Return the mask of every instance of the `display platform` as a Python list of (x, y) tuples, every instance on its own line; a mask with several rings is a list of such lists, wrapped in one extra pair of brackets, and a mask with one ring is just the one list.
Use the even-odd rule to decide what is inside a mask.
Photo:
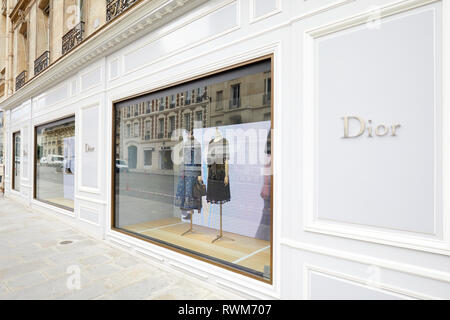
[(180, 221), (180, 218), (169, 218), (131, 225), (129, 225), (121, 228), (127, 230), (163, 241), (206, 255), (214, 257), (237, 265), (255, 270), (260, 272), (264, 272), (266, 266), (270, 266), (270, 242), (264, 240), (256, 239), (228, 232), (223, 232), (223, 238), (212, 243), (218, 234), (219, 230), (193, 224), (193, 232), (181, 235), (190, 228), (190, 223)]
[(41, 199), (46, 202), (47, 202), (60, 206), (67, 207), (73, 209), (74, 207), (74, 200), (62, 198), (50, 198), (46, 199)]

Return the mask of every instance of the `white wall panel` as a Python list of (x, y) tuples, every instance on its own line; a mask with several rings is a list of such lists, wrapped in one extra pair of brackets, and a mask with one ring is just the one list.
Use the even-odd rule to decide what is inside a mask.
[(98, 164), (99, 154), (98, 156), (99, 148), (98, 142), (99, 140), (99, 109), (98, 105), (87, 107), (81, 109), (80, 123), (81, 122), (80, 130), (81, 136), (81, 143), (80, 148), (81, 162), (80, 175), (81, 173), (80, 190), (87, 191), (92, 190), (96, 191), (99, 186), (98, 182), (99, 176), (99, 169)]
[[(304, 211), (307, 230), (333, 234), (355, 236), (362, 239), (412, 244), (417, 247), (447, 247), (446, 242), (429, 241), (430, 238), (444, 240), (443, 181), (444, 165), (442, 161), (444, 142), (443, 132), (442, 87), (443, 76), (442, 11), (441, 1), (410, 1), (390, 6), (380, 7), (348, 16), (306, 31), (304, 41), (305, 137), (304, 167), (306, 175), (304, 186)], [(418, 237), (407, 234), (415, 233)]]
[(102, 69), (103, 68), (99, 67), (86, 73), (81, 75), (81, 90), (84, 91), (93, 87), (101, 83), (101, 77)]
[(309, 286), (308, 299), (321, 300), (389, 300), (398, 300), (406, 298), (383, 290), (379, 290), (354, 282), (315, 271), (308, 271), (309, 279), (303, 281), (309, 281)]
[(251, 12), (253, 13), (251, 18), (256, 19), (256, 18), (265, 16), (276, 11), (278, 11), (280, 4), (281, 0), (251, 0), (251, 4), (252, 8)]
[(124, 68), (127, 73), (152, 62), (163, 55), (173, 52), (186, 46), (192, 45), (198, 42), (227, 31), (237, 26), (238, 11), (237, 10), (238, 6), (236, 0), (212, 12), (181, 27), (175, 31), (165, 35), (162, 37), (124, 55)]
[(55, 89), (51, 91), (40, 101), (40, 106), (38, 107), (47, 107), (61, 101), (62, 100), (67, 98), (68, 96), (68, 87), (67, 83), (64, 83), (64, 84)]
[[(431, 234), (436, 234), (436, 216), (442, 216), (441, 186), (436, 175), (442, 173), (440, 164), (437, 160), (441, 148), (440, 137), (441, 82), (440, 35), (440, 6), (433, 5), (383, 19), (376, 23), (351, 28), (316, 39), (316, 63), (317, 93), (318, 123), (317, 212), (318, 218)], [(365, 122), (366, 130), (360, 137), (343, 139), (345, 116), (357, 116)], [(357, 136), (361, 127), (360, 120), (349, 118), (349, 136)], [(373, 132), (371, 138), (368, 131), (370, 127)]]
[(98, 225), (99, 223), (99, 215), (98, 211), (92, 208), (87, 207), (82, 205), (80, 205), (79, 214), (80, 219), (85, 221), (89, 223), (94, 223), (92, 224)]

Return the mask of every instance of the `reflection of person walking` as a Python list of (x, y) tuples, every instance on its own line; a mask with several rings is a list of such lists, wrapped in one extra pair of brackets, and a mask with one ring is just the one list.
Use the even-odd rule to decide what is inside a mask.
[(266, 148), (265, 153), (269, 158), (267, 163), (264, 168), (264, 180), (262, 189), (260, 195), (264, 202), (263, 212), (258, 229), (255, 236), (256, 238), (261, 239), (268, 241), (270, 240), (271, 224), (271, 184), (272, 180), (271, 163), (271, 133), (270, 130), (267, 139)]

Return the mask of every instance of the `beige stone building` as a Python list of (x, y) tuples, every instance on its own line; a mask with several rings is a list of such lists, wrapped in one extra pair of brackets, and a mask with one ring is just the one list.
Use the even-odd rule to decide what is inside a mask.
[(114, 0), (1, 0), (0, 15), (0, 101), (13, 94), (29, 81), (36, 77), (48, 67), (62, 58), (80, 43), (99, 31), (105, 25), (138, 1), (134, 0), (122, 1)]

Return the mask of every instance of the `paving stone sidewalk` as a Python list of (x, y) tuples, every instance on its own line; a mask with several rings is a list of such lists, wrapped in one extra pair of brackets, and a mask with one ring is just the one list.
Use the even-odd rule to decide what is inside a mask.
[[(129, 299), (235, 299), (240, 298), (221, 290), (212, 290), (177, 273), (161, 269), (139, 258), (111, 246), (106, 242), (89, 237), (56, 218), (48, 214), (34, 212), (18, 203), (0, 196), (0, 300), (13, 299)], [(65, 240), (72, 240), (71, 244), (59, 244)]]

